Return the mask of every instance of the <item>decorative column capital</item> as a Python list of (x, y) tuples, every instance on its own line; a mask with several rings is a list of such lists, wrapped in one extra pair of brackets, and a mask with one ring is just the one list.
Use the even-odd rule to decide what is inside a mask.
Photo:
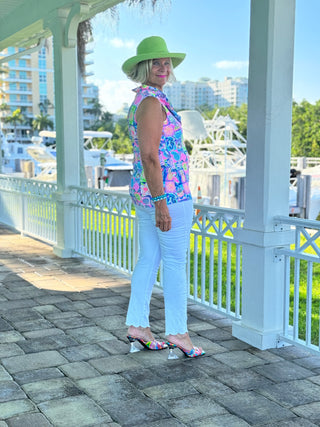
[(51, 14), (48, 15), (44, 21), (44, 27), (49, 28), (52, 33), (55, 37), (60, 36), (62, 45), (68, 48), (74, 48), (77, 43), (77, 31), (79, 23), (83, 20), (83, 16), (87, 13), (89, 9), (89, 5), (85, 3), (76, 3), (70, 8), (62, 8), (54, 10)]

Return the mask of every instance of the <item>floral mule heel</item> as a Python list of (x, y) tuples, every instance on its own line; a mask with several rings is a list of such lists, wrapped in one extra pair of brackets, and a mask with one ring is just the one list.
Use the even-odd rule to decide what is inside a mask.
[(183, 352), (186, 357), (191, 358), (195, 358), (201, 356), (205, 354), (205, 351), (197, 347), (193, 347), (190, 351), (188, 351), (181, 346), (178, 345), (170, 342), (168, 342), (169, 351), (168, 360), (178, 359), (179, 358), (173, 351), (174, 348), (178, 348), (181, 352)]
[(156, 351), (162, 350), (168, 348), (168, 344), (166, 342), (154, 340), (150, 341), (143, 340), (142, 338), (135, 337), (128, 335), (127, 337), (131, 345), (130, 348), (130, 353), (132, 353), (140, 351), (140, 347), (139, 349), (135, 344), (136, 340), (137, 341), (144, 347), (149, 350)]

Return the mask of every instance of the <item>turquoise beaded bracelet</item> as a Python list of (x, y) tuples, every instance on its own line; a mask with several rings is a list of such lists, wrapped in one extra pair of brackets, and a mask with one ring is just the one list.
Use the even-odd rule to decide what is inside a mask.
[(160, 200), (166, 199), (166, 194), (162, 194), (164, 195), (160, 195), (155, 197), (153, 197), (150, 199), (154, 202), (162, 201)]

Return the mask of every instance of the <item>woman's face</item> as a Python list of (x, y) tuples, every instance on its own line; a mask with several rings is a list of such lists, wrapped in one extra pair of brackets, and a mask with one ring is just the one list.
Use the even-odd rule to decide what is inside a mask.
[(152, 62), (152, 68), (147, 81), (146, 83), (147, 85), (155, 87), (161, 90), (166, 82), (167, 82), (171, 72), (171, 62), (169, 58), (162, 58), (158, 59), (153, 59)]

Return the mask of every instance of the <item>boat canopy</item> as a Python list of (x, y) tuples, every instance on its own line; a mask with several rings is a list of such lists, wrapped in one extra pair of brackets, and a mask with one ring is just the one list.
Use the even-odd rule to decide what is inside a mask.
[[(82, 132), (85, 139), (90, 138), (104, 138), (108, 139), (112, 138), (112, 133), (107, 131), (98, 131), (86, 130)], [(42, 130), (44, 131), (40, 131), (39, 135), (42, 137), (56, 138), (56, 132), (54, 131)]]

